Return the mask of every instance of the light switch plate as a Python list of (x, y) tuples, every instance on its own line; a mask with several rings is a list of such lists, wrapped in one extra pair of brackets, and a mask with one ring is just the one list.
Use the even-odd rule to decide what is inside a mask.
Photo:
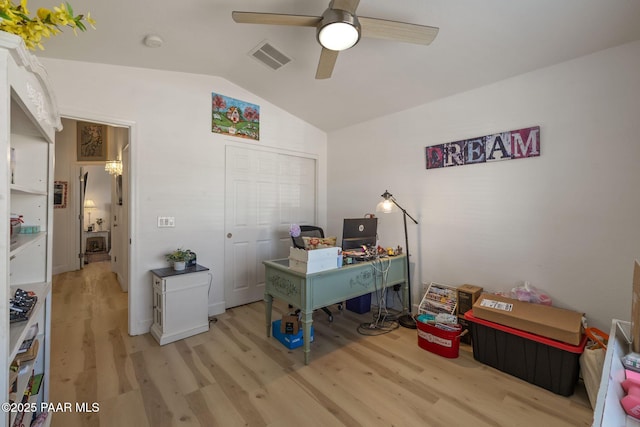
[(157, 227), (160, 228), (164, 228), (175, 227), (175, 217), (170, 217), (161, 216), (157, 217)]

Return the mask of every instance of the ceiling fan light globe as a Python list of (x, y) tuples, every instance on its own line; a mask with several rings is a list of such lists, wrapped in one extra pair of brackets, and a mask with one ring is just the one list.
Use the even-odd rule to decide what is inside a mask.
[(325, 48), (334, 51), (340, 51), (348, 49), (352, 47), (359, 41), (361, 32), (361, 27), (357, 17), (343, 10), (330, 8), (326, 10), (322, 16), (322, 20), (317, 27), (317, 38), (320, 44)]
[(348, 49), (354, 46), (359, 41), (360, 35), (358, 29), (349, 23), (339, 22), (331, 23), (321, 28), (318, 34), (318, 39), (322, 46), (329, 50), (340, 51)]

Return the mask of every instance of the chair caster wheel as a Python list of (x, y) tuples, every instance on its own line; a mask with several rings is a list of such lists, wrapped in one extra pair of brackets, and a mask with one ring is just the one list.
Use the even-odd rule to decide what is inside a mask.
[(343, 306), (342, 304), (338, 304), (338, 310), (342, 311), (343, 310)]
[(333, 316), (331, 315), (329, 316), (328, 317), (329, 322), (333, 322)]

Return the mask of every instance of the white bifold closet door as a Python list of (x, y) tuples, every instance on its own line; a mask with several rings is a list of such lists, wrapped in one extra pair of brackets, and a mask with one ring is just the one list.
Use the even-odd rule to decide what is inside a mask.
[(289, 224), (316, 224), (316, 159), (260, 148), (227, 145), (226, 149), (225, 218), (225, 305), (229, 308), (261, 300), (264, 295), (264, 260), (287, 258), (290, 245)]

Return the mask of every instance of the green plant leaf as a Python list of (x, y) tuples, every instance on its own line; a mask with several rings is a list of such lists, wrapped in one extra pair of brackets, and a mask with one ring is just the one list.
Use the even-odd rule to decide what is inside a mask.
[(32, 20), (30, 17), (25, 14), (21, 12), (17, 11), (15, 14), (24, 20), (28, 22), (31, 22)]

